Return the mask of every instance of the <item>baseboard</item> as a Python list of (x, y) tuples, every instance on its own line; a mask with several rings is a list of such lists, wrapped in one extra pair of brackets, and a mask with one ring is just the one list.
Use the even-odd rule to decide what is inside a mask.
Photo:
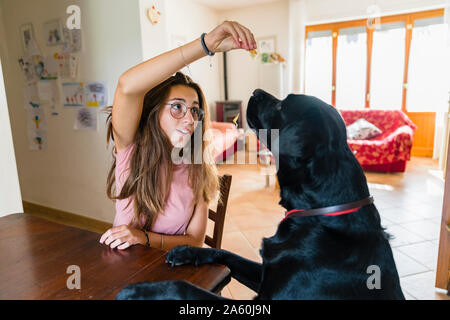
[(90, 218), (72, 213), (48, 207), (25, 201), (22, 201), (23, 205), (24, 212), (28, 214), (34, 215), (49, 220), (66, 225), (72, 226), (91, 231), (98, 233), (102, 233), (113, 226), (111, 223), (106, 222)]

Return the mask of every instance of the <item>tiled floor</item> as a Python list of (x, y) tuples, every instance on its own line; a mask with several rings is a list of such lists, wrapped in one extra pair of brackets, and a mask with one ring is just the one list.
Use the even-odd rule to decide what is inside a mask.
[[(443, 292), (436, 292), (434, 286), (436, 269), (444, 184), (442, 180), (434, 174), (438, 163), (428, 158), (413, 158), (408, 164), (406, 173), (366, 173), (369, 187), (381, 216), (382, 224), (387, 228), (387, 232), (394, 236), (391, 243), (404, 294), (407, 299), (450, 299)], [(229, 165), (225, 164), (218, 167), (220, 174), (228, 173), (233, 176), (229, 199), (222, 246), (223, 248), (255, 261), (261, 262), (259, 251), (262, 238), (271, 236), (275, 233), (278, 224), (284, 216), (284, 210), (279, 204), (279, 191), (274, 188), (274, 176), (269, 187), (265, 187), (266, 179), (259, 165), (241, 164)], [(233, 279), (222, 292), (223, 296), (236, 299), (251, 299), (255, 296), (254, 292)], [(208, 233), (211, 233), (212, 225), (208, 225)]]

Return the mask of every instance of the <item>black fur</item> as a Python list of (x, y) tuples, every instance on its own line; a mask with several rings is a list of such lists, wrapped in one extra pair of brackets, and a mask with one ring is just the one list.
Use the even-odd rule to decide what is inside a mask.
[[(258, 293), (255, 299), (404, 299), (388, 236), (380, 224), (380, 217), (375, 205), (371, 204), (353, 213), (337, 216), (292, 217), (281, 222), (275, 235), (264, 239), (260, 252), (263, 260), (262, 264), (245, 259), (225, 250), (221, 250), (183, 246), (175, 248), (168, 254), (167, 261), (174, 266), (190, 263), (200, 264), (209, 263), (220, 263), (229, 267), (232, 277)], [(347, 144), (346, 129), (344, 122), (335, 108), (312, 96), (290, 94), (283, 102), (258, 88), (250, 99), (247, 110), (247, 120), (250, 127), (258, 133), (258, 129), (279, 129), (279, 139), (277, 144), (272, 146), (270, 130), (266, 140), (262, 135), (261, 140), (278, 157), (277, 174), (281, 191), (281, 204), (286, 210), (319, 208), (357, 201), (370, 196), (365, 175)], [(130, 285), (118, 295), (117, 299), (218, 299), (222, 298), (185, 282), (157, 282)], [(367, 283), (372, 273), (367, 270), (372, 264), (380, 267), (380, 288), (369, 289)]]

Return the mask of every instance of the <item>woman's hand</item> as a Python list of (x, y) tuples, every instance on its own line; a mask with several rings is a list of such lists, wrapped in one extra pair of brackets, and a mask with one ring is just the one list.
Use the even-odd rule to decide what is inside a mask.
[(256, 42), (252, 33), (249, 29), (243, 26), (237, 22), (231, 21), (225, 21), (210, 32), (205, 35), (205, 42), (209, 50), (213, 52), (224, 52), (229, 51), (235, 49), (244, 49), (249, 50), (256, 49)]
[(109, 229), (102, 235), (100, 239), (100, 243), (103, 243), (110, 246), (112, 249), (115, 248), (122, 250), (136, 244), (145, 244), (146, 240), (145, 235), (143, 231), (126, 225), (120, 225), (122, 226), (114, 227)]

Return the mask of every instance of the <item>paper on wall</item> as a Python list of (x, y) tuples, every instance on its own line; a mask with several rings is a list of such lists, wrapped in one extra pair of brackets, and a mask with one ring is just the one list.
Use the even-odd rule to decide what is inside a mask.
[(72, 54), (71, 54), (69, 58), (69, 69), (70, 77), (72, 78), (76, 78), (77, 74), (78, 65), (79, 59), (78, 55)]
[(27, 109), (27, 128), (29, 144), (29, 148), (32, 150), (43, 150), (47, 149), (47, 123), (46, 123), (44, 110), (41, 108), (36, 108), (32, 109)]
[(83, 82), (64, 82), (66, 83), (62, 83), (62, 94), (63, 106), (66, 107), (80, 107), (84, 106), (85, 97), (84, 84)]
[(67, 53), (61, 54), (55, 53), (54, 57), (57, 61), (58, 68), (59, 70), (59, 77), (65, 79), (76, 78), (77, 74), (78, 64), (79, 59), (78, 55), (74, 54)]
[(25, 110), (31, 110), (29, 109), (39, 108), (41, 103), (40, 100), (37, 86), (35, 83), (24, 88), (23, 92), (24, 98), (24, 106)]
[(65, 79), (70, 78), (70, 75), (69, 62), (67, 58), (67, 55), (55, 53), (55, 58), (57, 61), (58, 65), (59, 77)]
[(77, 109), (74, 127), (75, 130), (88, 130), (97, 131), (97, 108), (94, 108), (85, 107)]
[(34, 71), (34, 64), (32, 58), (33, 57), (23, 57), (18, 60), (20, 67), (21, 67), (23, 76), (26, 83), (28, 85), (35, 84), (38, 79)]
[(41, 52), (34, 38), (32, 38), (28, 41), (27, 48), (27, 49), (25, 53), (25, 57), (29, 58), (33, 56), (40, 56), (41, 54)]
[(46, 131), (47, 129), (47, 124), (46, 122), (44, 110), (42, 108), (39, 108), (35, 109), (29, 109), (27, 112), (27, 124), (30, 130), (42, 130)]
[(41, 80), (37, 85), (38, 90), (39, 94), (39, 97), (41, 101), (42, 102), (48, 101), (53, 98), (52, 97), (53, 93), (51, 89), (50, 80)]
[(45, 69), (44, 66), (43, 57), (39, 56), (34, 56), (30, 59), (32, 59), (33, 67), (34, 67), (34, 71), (38, 79), (42, 79), (44, 77), (44, 73)]
[(57, 79), (58, 75), (58, 65), (56, 59), (54, 58), (54, 54), (49, 56), (45, 57), (43, 61), (44, 63), (44, 70), (43, 77), (41, 77), (41, 80), (53, 80)]
[(107, 88), (105, 83), (103, 82), (91, 82), (86, 84), (86, 100), (85, 105), (91, 107), (102, 107), (107, 105)]
[(53, 80), (57, 79), (58, 73), (57, 65), (53, 58), (51, 56), (49, 57), (36, 56), (38, 55), (31, 57), (34, 69), (34, 72), (37, 78), (41, 80)]
[(47, 150), (48, 146), (47, 145), (47, 132), (44, 130), (30, 130), (29, 128), (28, 132), (29, 148), (31, 150)]
[(86, 83), (80, 82), (66, 82), (62, 84), (63, 98), (63, 103), (65, 107), (80, 107), (84, 106), (91, 107), (102, 107), (107, 105), (107, 88), (105, 82), (90, 82)]
[(64, 26), (63, 31), (65, 41), (62, 48), (62, 52), (65, 53), (70, 53), (79, 52), (81, 49), (82, 42), (81, 41), (81, 29), (73, 29), (69, 30), (66, 26), (65, 28)]
[(47, 104), (52, 115), (58, 115), (57, 106), (60, 100), (59, 89), (56, 80), (41, 80), (38, 84), (39, 97), (42, 104)]

